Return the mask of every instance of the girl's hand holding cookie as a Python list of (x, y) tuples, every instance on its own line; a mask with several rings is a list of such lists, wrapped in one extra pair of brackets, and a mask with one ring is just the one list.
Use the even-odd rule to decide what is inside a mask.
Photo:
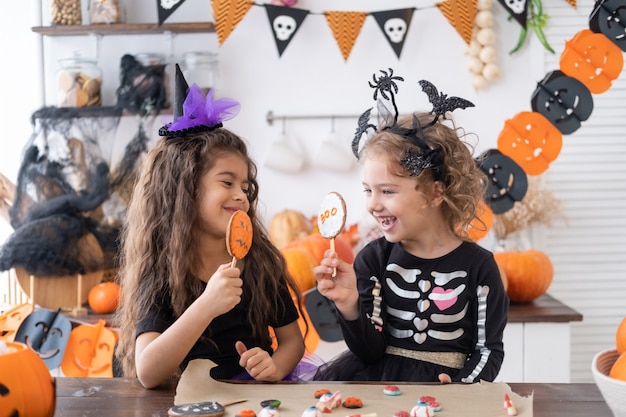
[(235, 345), (236, 349), (240, 356), (239, 364), (247, 371), (250, 376), (259, 381), (274, 382), (280, 380), (277, 376), (277, 368), (272, 358), (268, 352), (258, 347), (248, 349), (243, 342), (237, 341)]
[(340, 313), (346, 318), (351, 317), (356, 310), (357, 303), (359, 297), (356, 285), (356, 276), (353, 267), (339, 258), (337, 252), (331, 250), (327, 250), (320, 264), (313, 269), (314, 274), (317, 282), (317, 289), (322, 295), (334, 302)]
[(234, 266), (233, 268), (230, 263), (221, 265), (208, 281), (202, 297), (210, 300), (209, 304), (215, 311), (215, 315), (221, 315), (233, 309), (241, 300), (243, 280), (240, 277), (240, 270)]

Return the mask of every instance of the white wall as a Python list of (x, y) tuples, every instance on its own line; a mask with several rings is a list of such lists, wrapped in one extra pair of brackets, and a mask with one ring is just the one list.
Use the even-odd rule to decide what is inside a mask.
[[(397, 99), (401, 111), (408, 112), (415, 109), (430, 110), (430, 105), (416, 81), (427, 78), (446, 93), (467, 98), (475, 103), (477, 107), (456, 112), (457, 120), (467, 131), (477, 133), (479, 151), (493, 147), (504, 120), (527, 108), (534, 85), (544, 74), (531, 70), (529, 49), (511, 58), (507, 52), (517, 40), (518, 28), (507, 20), (503, 9), (494, 1), (501, 77), (484, 90), (475, 93), (470, 84), (465, 43), (437, 9), (424, 2), (395, 0), (382, 3), (372, 0), (347, 0), (340, 3), (328, 0), (299, 0), (298, 7), (320, 13), (325, 10), (375, 11), (409, 7), (425, 7), (414, 14), (401, 58), (397, 58), (372, 17), (368, 17), (346, 63), (322, 14), (310, 14), (283, 54), (279, 59), (264, 8), (254, 5), (222, 46), (218, 47), (217, 34), (176, 35), (169, 42), (166, 35), (106, 36), (100, 40), (100, 65), (104, 72), (103, 100), (105, 105), (114, 105), (118, 77), (119, 59), (124, 53), (161, 52), (172, 56), (173, 62), (188, 50), (206, 50), (218, 52), (220, 57), (220, 94), (242, 101), (242, 112), (226, 125), (246, 138), (260, 167), (261, 201), (267, 222), (275, 212), (287, 208), (297, 209), (308, 215), (314, 215), (324, 195), (330, 191), (339, 191), (346, 198), (350, 223), (358, 221), (363, 215), (359, 170), (357, 166), (348, 173), (332, 173), (307, 165), (300, 173), (289, 175), (261, 166), (269, 145), (281, 132), (284, 123), (278, 121), (269, 126), (265, 116), (270, 110), (279, 115), (357, 115), (373, 105), (372, 90), (367, 84), (373, 73), (390, 67), (405, 79)], [(38, 1), (15, 4), (17, 11), (0, 30), (3, 39), (15, 39), (7, 53), (0, 84), (3, 98), (1, 114), (4, 120), (11, 120), (11, 140), (5, 140), (0, 157), (0, 171), (14, 179), (19, 165), (21, 148), (30, 134), (29, 116), (43, 103), (39, 100), (36, 40), (29, 27), (40, 24), (35, 17)], [(55, 105), (54, 80), (58, 59), (70, 56), (74, 50), (81, 49), (88, 54), (96, 50), (95, 38), (81, 37), (43, 37), (46, 87), (45, 104)], [(331, 131), (331, 119), (319, 120), (286, 120), (285, 131), (301, 143), (310, 158), (318, 145)], [(213, 20), (209, 0), (187, 0), (167, 22)], [(128, 22), (155, 22), (157, 18), (154, 1), (136, 0), (127, 8)], [(356, 127), (356, 119), (335, 119), (335, 129), (348, 148)], [(128, 117), (118, 133), (118, 141), (123, 142), (133, 134), (134, 120)], [(48, 23), (48, 3), (43, 3), (43, 25)], [(18, 107), (13, 104), (13, 97), (20, 97)], [(163, 120), (158, 120), (154, 127), (155, 132)]]

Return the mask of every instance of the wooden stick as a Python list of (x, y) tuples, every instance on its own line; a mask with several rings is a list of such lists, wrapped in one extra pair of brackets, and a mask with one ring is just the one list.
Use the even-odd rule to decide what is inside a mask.
[[(335, 239), (334, 237), (330, 239), (330, 249), (333, 251), (335, 251)], [(331, 275), (333, 278), (336, 277), (336, 272), (337, 274), (336, 268), (333, 268), (333, 271)]]
[(247, 399), (243, 398), (239, 399), (237, 399), (224, 402), (220, 402), (221, 405), (225, 407), (231, 405), (247, 401)]
[(34, 303), (35, 295), (35, 277), (32, 275), (30, 275), (29, 280), (30, 292), (31, 304), (33, 307), (34, 309), (35, 301)]
[(231, 262), (231, 268), (234, 268), (236, 266), (237, 262), (237, 259), (234, 255)]

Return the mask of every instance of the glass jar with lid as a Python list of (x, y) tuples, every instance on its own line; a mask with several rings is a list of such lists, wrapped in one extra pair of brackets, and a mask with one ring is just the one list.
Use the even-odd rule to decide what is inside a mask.
[(169, 77), (167, 69), (167, 60), (166, 55), (159, 53), (139, 53), (134, 56), (137, 62), (141, 65), (141, 69), (136, 71), (133, 82), (135, 91), (135, 99), (140, 108), (147, 110), (160, 110), (169, 107), (168, 97), (169, 95)]
[(58, 60), (60, 68), (57, 73), (57, 107), (83, 107), (100, 106), (102, 102), (101, 96), (102, 72), (97, 63), (96, 58), (83, 57), (79, 53), (75, 53), (73, 57)]
[(219, 75), (218, 66), (218, 54), (210, 52), (193, 51), (183, 54), (181, 68), (186, 79), (189, 84), (195, 83), (206, 93), (212, 88), (217, 87)]

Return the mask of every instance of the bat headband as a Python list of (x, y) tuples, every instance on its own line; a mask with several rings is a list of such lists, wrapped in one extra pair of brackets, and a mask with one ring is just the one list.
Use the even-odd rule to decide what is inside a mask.
[(210, 89), (206, 96), (203, 92), (195, 83), (189, 88), (178, 64), (176, 64), (174, 115), (174, 121), (163, 126), (159, 130), (159, 135), (171, 138), (183, 136), (192, 133), (214, 130), (223, 126), (222, 122), (233, 118), (239, 113), (240, 105), (237, 101), (226, 98), (221, 98), (214, 101), (214, 90)]
[[(423, 127), (415, 115), (413, 117), (413, 128), (400, 127), (397, 123), (399, 114), (395, 99), (398, 89), (396, 81), (405, 81), (402, 77), (393, 75), (393, 71), (390, 67), (388, 72), (380, 69), (382, 75), (377, 78), (373, 74), (373, 83), (369, 81), (369, 86), (374, 88), (373, 98), (377, 103), (378, 112), (383, 121), (381, 131), (388, 131), (406, 138), (421, 150), (417, 152), (410, 148), (406, 152), (404, 156), (400, 161), (400, 165), (409, 172), (411, 176), (417, 176), (425, 169), (431, 169), (435, 180), (445, 182), (445, 171), (438, 144), (433, 150), (429, 147), (423, 137), (423, 130), (437, 123), (440, 117), (446, 120), (446, 112), (475, 106), (470, 101), (457, 97), (449, 97), (445, 94), (439, 93), (434, 85), (428, 81), (424, 80), (419, 81), (422, 90), (426, 93), (433, 108), (429, 113), (434, 115), (433, 120)], [(376, 132), (380, 131), (376, 125), (369, 123), (370, 114), (373, 108), (369, 108), (359, 117), (358, 124), (352, 144), (353, 153), (359, 160), (359, 145), (362, 135), (370, 128)], [(383, 99), (391, 101), (394, 111), (393, 116), (381, 100)], [(380, 93), (381, 99), (377, 98)]]

